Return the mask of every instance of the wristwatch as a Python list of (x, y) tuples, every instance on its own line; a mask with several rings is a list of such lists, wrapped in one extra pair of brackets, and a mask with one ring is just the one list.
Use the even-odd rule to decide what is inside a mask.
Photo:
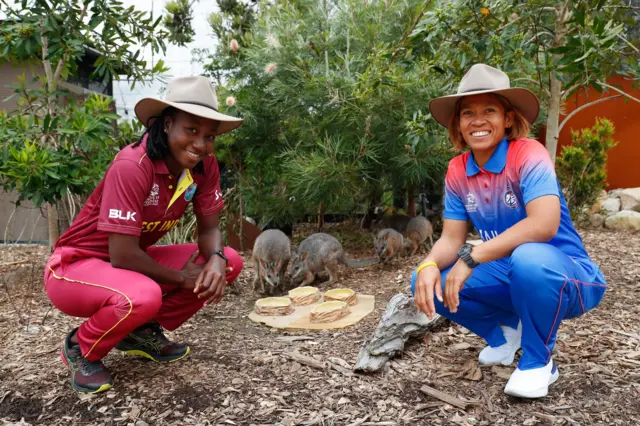
[(228, 258), (224, 255), (223, 251), (219, 250), (212, 252), (211, 256), (216, 255), (220, 256), (225, 262), (225, 264), (228, 264)]
[(473, 247), (472, 245), (468, 244), (463, 244), (458, 253), (459, 258), (461, 259), (472, 269), (476, 267), (480, 264), (473, 259), (471, 255)]

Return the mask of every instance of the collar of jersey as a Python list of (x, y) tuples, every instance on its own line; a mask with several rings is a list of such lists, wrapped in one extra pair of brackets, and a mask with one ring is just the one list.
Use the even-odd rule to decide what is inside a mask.
[[(509, 143), (506, 138), (503, 138), (487, 162), (482, 169), (491, 173), (498, 174), (502, 172), (506, 164), (506, 160), (508, 151)], [(481, 169), (477, 164), (472, 153), (470, 153), (466, 168), (466, 173), (467, 177), (473, 176), (479, 173)]]
[(190, 172), (189, 169), (184, 169), (179, 179), (175, 192), (172, 197), (167, 207), (167, 211), (172, 205), (187, 189), (190, 186), (194, 183), (194, 181)]

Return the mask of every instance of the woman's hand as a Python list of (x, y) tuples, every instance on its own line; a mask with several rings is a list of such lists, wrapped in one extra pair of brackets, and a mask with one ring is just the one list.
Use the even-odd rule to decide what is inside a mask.
[(204, 266), (195, 284), (194, 293), (198, 294), (199, 299), (205, 298), (206, 300), (204, 304), (205, 306), (213, 302), (216, 304), (220, 302), (224, 294), (224, 290), (227, 284), (226, 281), (226, 273), (231, 271), (232, 267), (226, 267), (226, 262), (220, 256), (214, 255), (209, 260)]
[(184, 281), (180, 288), (189, 289), (193, 289), (196, 287), (196, 283), (203, 270), (204, 265), (198, 265), (194, 263), (200, 253), (197, 249), (190, 257), (180, 271)]
[(435, 316), (436, 312), (434, 302), (434, 293), (440, 302), (444, 301), (442, 297), (441, 274), (437, 266), (427, 266), (420, 271), (417, 278), (414, 291), (414, 299), (419, 310), (423, 312), (431, 319)]
[(447, 275), (446, 279), (444, 295), (444, 304), (452, 313), (456, 313), (459, 305), (459, 293), (462, 289), (466, 281), (472, 274), (472, 269), (468, 267), (466, 263), (460, 259), (459, 259), (451, 269)]

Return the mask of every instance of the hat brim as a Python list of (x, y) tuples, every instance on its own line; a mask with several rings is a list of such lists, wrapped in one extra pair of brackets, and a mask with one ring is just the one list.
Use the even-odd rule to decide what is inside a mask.
[(160, 116), (163, 110), (170, 106), (188, 113), (201, 117), (221, 122), (215, 135), (221, 135), (237, 128), (243, 123), (243, 119), (223, 114), (218, 112), (213, 109), (204, 106), (184, 103), (162, 101), (154, 98), (142, 98), (136, 105), (134, 109), (136, 116), (145, 127), (150, 127), (154, 119)]
[(498, 90), (488, 90), (474, 91), (440, 97), (430, 101), (429, 108), (432, 116), (437, 122), (445, 127), (449, 125), (451, 118), (455, 111), (455, 105), (457, 100), (463, 97), (489, 93), (499, 94), (509, 100), (513, 107), (520, 112), (529, 123), (533, 124), (539, 115), (540, 109), (540, 104), (535, 94), (528, 90), (523, 88), (510, 88)]

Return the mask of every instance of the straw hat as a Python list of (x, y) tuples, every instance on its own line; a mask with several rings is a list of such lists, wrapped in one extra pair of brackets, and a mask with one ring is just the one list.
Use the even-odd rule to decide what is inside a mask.
[(152, 124), (148, 120), (158, 117), (164, 109), (170, 106), (197, 116), (218, 121), (220, 125), (216, 134), (219, 135), (230, 131), (238, 127), (243, 123), (242, 119), (223, 114), (218, 111), (218, 101), (215, 89), (209, 80), (202, 76), (177, 77), (168, 83), (167, 90), (164, 101), (153, 98), (144, 98), (137, 103), (134, 109), (137, 117), (146, 128)]
[(451, 117), (454, 113), (456, 101), (461, 97), (487, 93), (496, 93), (508, 99), (514, 108), (522, 114), (529, 123), (533, 123), (539, 115), (540, 106), (538, 99), (531, 91), (523, 88), (511, 88), (509, 78), (506, 73), (484, 64), (476, 64), (471, 67), (461, 80), (456, 94), (436, 98), (430, 101), (429, 106), (432, 117), (441, 125), (448, 127)]

